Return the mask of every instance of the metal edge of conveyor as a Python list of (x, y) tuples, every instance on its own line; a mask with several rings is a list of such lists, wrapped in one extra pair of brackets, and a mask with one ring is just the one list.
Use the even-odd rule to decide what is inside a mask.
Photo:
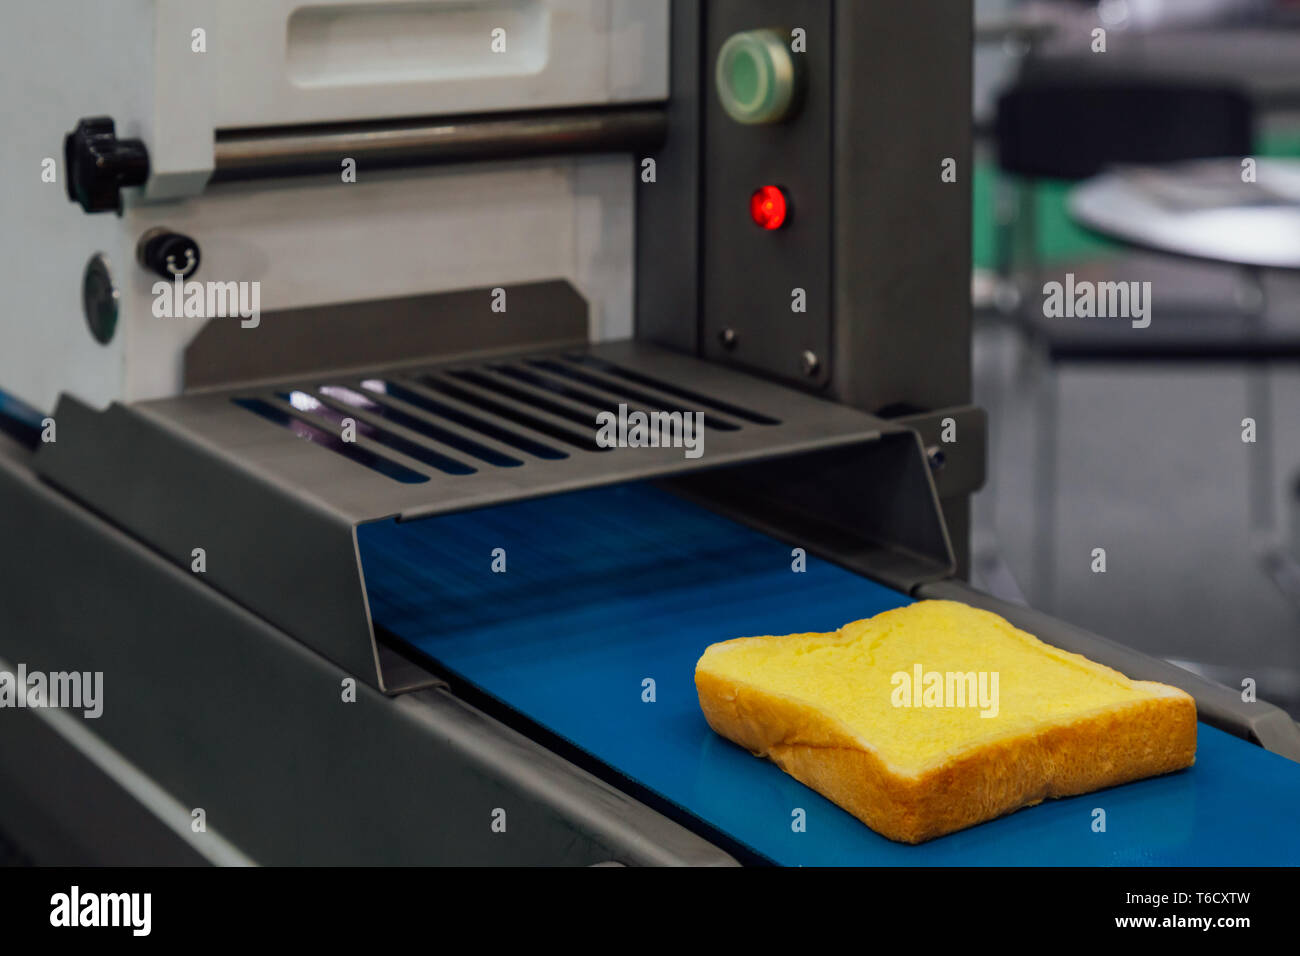
[(1199, 718), (1212, 726), (1256, 743), (1270, 751), (1300, 763), (1300, 726), (1281, 708), (1263, 701), (1245, 702), (1235, 690), (1212, 682), (1169, 662), (1151, 656), (1057, 619), (1041, 611), (1003, 601), (981, 592), (960, 581), (950, 579), (923, 584), (915, 589), (914, 596), (921, 598), (955, 600), (996, 613), (1045, 642), (1114, 668), (1134, 679), (1155, 681), (1178, 687), (1195, 697)]
[[(27, 706), (25, 688), (18, 685), (19, 709), (0, 725), (0, 774), (7, 782), (0, 794), (0, 825), (28, 856), (45, 864), (192, 865), (244, 866), (257, 865), (212, 826), (196, 832), (192, 811), (93, 732), (86, 722), (65, 711)], [(0, 672), (17, 673), (14, 665), (0, 656)], [(11, 829), (9, 819), (22, 818), (24, 826)], [(113, 818), (113, 826), (100, 826), (103, 817)], [(85, 812), (93, 805), (95, 814)]]
[[(7, 782), (0, 790), (0, 829), (31, 861), (59, 865), (87, 864), (165, 865), (257, 865), (213, 828), (201, 837), (193, 831), (191, 813), (168, 792), (69, 713), (47, 709), (23, 708), (8, 714), (0, 724), (0, 778)], [(29, 469), (38, 435), (23, 432), (24, 442), (0, 428), (0, 468)], [(14, 673), (14, 665), (4, 657), (6, 647), (0, 645), (0, 671)], [(101, 815), (113, 817), (115, 826), (100, 826)], [(97, 807), (99, 814), (86, 814), (86, 806)], [(22, 827), (10, 827), (14, 820), (22, 820)]]
[[(0, 540), (25, 542), (0, 554), (0, 654), (33, 670), (103, 672), (103, 714), (92, 722), (67, 712), (50, 716), (77, 729), (59, 737), (76, 745), (62, 754), (81, 776), (112, 776), (107, 792), (127, 792), (135, 799), (107, 804), (104, 812), (165, 793), (180, 807), (204, 807), (209, 835), (218, 827), (233, 850), (217, 862), (235, 862), (234, 851), (264, 864), (499, 863), (529, 864), (736, 865), (732, 855), (437, 686), (392, 699), (358, 682), (352, 703), (340, 698), (348, 674), (302, 643), (247, 611), (38, 478), (30, 469), (31, 452), (0, 436)], [(40, 774), (32, 760), (40, 742), (32, 733), (6, 739), (21, 723), (7, 720), (0, 763)], [(0, 807), (49, 830), (36, 805), (12, 794)], [(491, 831), (491, 811), (509, 809), (509, 836)], [(77, 600), (50, 600), (50, 587), (74, 590)], [(108, 846), (106, 862), (124, 862), (123, 849)], [(76, 844), (54, 833), (64, 859)], [(49, 738), (48, 720), (28, 723)], [(339, 840), (339, 832), (365, 834), (364, 840)], [(62, 805), (73, 795), (63, 787)]]

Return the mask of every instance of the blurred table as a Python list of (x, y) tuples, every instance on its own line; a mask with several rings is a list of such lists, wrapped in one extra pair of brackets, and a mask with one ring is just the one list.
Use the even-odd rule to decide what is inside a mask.
[(1157, 168), (1138, 167), (1121, 169), (1096, 176), (1076, 186), (1069, 196), (1069, 212), (1079, 223), (1103, 235), (1137, 246), (1177, 255), (1261, 269), (1300, 269), (1300, 160), (1256, 159), (1255, 182), (1244, 182), (1242, 159), (1196, 161)]
[[(1300, 564), (1282, 543), (1275, 513), (1272, 398), (1267, 363), (1296, 357), (1299, 308), (1279, 323), (1269, 323), (1259, 274), (1268, 269), (1300, 270), (1300, 160), (1256, 159), (1252, 181), (1245, 180), (1242, 158), (1197, 161), (1158, 167), (1120, 168), (1084, 181), (1070, 192), (1068, 208), (1075, 221), (1111, 239), (1173, 255), (1240, 266), (1261, 292), (1249, 317), (1197, 323), (1178, 323), (1153, 335), (1117, 337), (1103, 326), (1100, 339), (1089, 329), (1075, 349), (1083, 358), (1247, 359), (1249, 410), (1256, 421), (1258, 439), (1254, 454), (1250, 454), (1251, 520), (1260, 566), (1281, 592), (1300, 607)], [(1059, 331), (1052, 334), (1061, 348)]]

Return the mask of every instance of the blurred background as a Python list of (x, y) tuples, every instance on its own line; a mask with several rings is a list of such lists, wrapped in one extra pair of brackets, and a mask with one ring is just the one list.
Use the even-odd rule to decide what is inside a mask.
[[(991, 411), (990, 480), (975, 502), (974, 583), (1004, 598), (1020, 600), (1236, 687), (1252, 677), (1260, 695), (1300, 715), (1300, 210), (1300, 3), (1277, 0), (976, 0), (974, 270), (976, 401)], [(1151, 325), (1145, 329), (1116, 318), (1047, 318), (1044, 283), (1079, 282), (1151, 282)], [(1098, 548), (1105, 550), (1105, 573), (1094, 571)]]

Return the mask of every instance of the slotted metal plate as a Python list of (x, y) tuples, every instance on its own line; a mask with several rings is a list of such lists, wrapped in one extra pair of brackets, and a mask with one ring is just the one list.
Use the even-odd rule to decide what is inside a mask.
[[(159, 425), (235, 455), (246, 468), (266, 474), (361, 521), (393, 516), (408, 519), (503, 501), (831, 447), (878, 437), (881, 422), (863, 413), (651, 346), (631, 342), (409, 369), (392, 369), (207, 393), (135, 405), (134, 409)], [(621, 404), (631, 411), (704, 414), (701, 454), (694, 459), (681, 447), (601, 448), (596, 442), (598, 412), (618, 413)], [(343, 419), (355, 421), (355, 442), (341, 441)]]
[[(43, 477), (191, 570), (201, 549), (205, 580), (355, 673), (388, 690), (405, 690), (404, 677), (386, 676), (373, 629), (356, 541), (358, 526), (387, 520), (407, 521), (584, 489), (649, 479), (669, 480), (719, 510), (739, 509), (756, 525), (903, 588), (952, 573), (952, 554), (918, 437), (899, 425), (693, 358), (630, 342), (331, 374), (95, 410), (65, 395), (56, 411), (60, 441), (39, 448), (34, 464)], [(596, 439), (599, 413), (699, 414), (704, 420), (699, 447), (607, 447)]]

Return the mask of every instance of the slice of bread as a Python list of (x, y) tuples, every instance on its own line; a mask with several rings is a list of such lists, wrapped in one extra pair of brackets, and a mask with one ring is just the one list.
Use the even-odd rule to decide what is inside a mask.
[(1132, 680), (1114, 670), (1046, 644), (995, 614), (952, 601), (923, 601), (846, 625), (835, 632), (740, 638), (709, 646), (697, 664), (695, 680), (703, 713), (713, 730), (778, 766), (891, 839), (916, 844), (1054, 797), (1079, 794), (1191, 766), (1196, 751), (1196, 708), (1189, 694), (1165, 684)]

